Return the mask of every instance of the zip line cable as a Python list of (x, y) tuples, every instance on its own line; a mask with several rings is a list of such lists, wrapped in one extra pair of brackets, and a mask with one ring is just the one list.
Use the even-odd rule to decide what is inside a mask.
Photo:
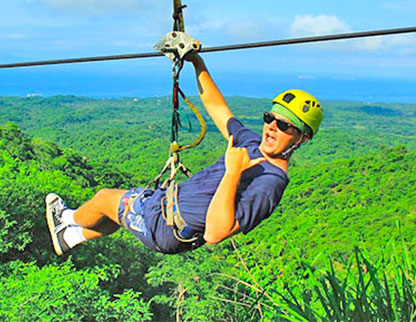
[[(416, 32), (416, 27), (408, 27), (406, 28), (386, 29), (382, 30), (368, 31), (319, 36), (296, 38), (270, 41), (247, 43), (203, 48), (199, 51), (203, 53), (232, 50), (286, 45), (330, 41), (348, 39), (370, 37), (391, 35), (398, 34), (412, 33)], [(155, 52), (147, 52), (149, 53), (128, 54), (122, 55), (100, 56), (96, 57), (76, 58), (63, 59), (16, 63), (0, 64), (0, 69), (47, 65), (78, 63), (100, 61), (146, 58), (163, 56), (163, 53)]]

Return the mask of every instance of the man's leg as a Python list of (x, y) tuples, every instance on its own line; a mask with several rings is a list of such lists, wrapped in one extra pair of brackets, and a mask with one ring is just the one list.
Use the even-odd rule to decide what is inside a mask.
[(119, 204), (124, 194), (128, 192), (128, 190), (111, 189), (101, 189), (93, 198), (82, 205), (74, 212), (73, 217), (74, 221), (76, 224), (85, 228), (90, 228), (94, 230), (103, 231), (107, 228), (111, 229), (115, 225), (120, 226), (118, 215)]
[(107, 189), (102, 189), (90, 200), (78, 208), (77, 210), (65, 209), (65, 205), (61, 198), (53, 193), (46, 198), (47, 213), (46, 215), (55, 252), (59, 255), (68, 251), (76, 245), (84, 241), (104, 236), (113, 233), (121, 226), (118, 217), (118, 209), (122, 196), (129, 190)]
[(80, 226), (83, 227), (82, 232), (83, 237), (87, 240), (98, 238), (108, 235), (115, 232), (120, 228), (120, 224), (118, 216), (118, 210), (121, 199), (128, 190), (110, 189), (101, 189), (93, 198), (82, 205), (75, 211), (73, 215), (75, 223)]

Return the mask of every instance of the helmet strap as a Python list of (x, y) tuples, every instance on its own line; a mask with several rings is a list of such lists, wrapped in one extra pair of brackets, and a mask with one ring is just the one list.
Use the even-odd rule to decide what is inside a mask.
[(288, 160), (291, 156), (294, 151), (300, 147), (300, 144), (297, 144), (295, 143), (284, 151), (279, 154), (279, 157), (284, 158), (282, 159)]
[(302, 130), (299, 140), (286, 149), (278, 155), (280, 157), (286, 160), (288, 160), (291, 156), (294, 151), (300, 147), (305, 132), (306, 131)]

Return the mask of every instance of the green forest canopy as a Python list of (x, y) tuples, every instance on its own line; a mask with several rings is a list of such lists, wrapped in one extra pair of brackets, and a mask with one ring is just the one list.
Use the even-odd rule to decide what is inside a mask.
[[(326, 267), (327, 255), (336, 257), (336, 269), (342, 274), (355, 246), (364, 247), (375, 261), (393, 253), (394, 241), (402, 241), (409, 250), (415, 249), (416, 199), (414, 192), (416, 177), (416, 107), (409, 104), (367, 104), (356, 102), (324, 102), (325, 120), (315, 140), (296, 152), (289, 174), (291, 183), (275, 213), (250, 234), (236, 236), (233, 241), (238, 253), (229, 241), (184, 255), (165, 256), (148, 252), (139, 242), (124, 232), (77, 247), (69, 257), (57, 258), (52, 252), (44, 219), (44, 196), (51, 191), (59, 192), (73, 208), (92, 196), (101, 187), (128, 187), (144, 184), (158, 172), (168, 154), (170, 114), (170, 97), (134, 100), (130, 98), (100, 100), (70, 96), (47, 97), (0, 98), (0, 172), (0, 220), (2, 227), (0, 234), (1, 280), (0, 317), (9, 321), (49, 320), (116, 321), (173, 320), (178, 295), (182, 294), (182, 317), (194, 321), (232, 320), (240, 315), (242, 321), (253, 300), (246, 298), (247, 307), (226, 302), (230, 297), (228, 288), (234, 287), (231, 277), (250, 283), (256, 282), (272, 290), (267, 293), (277, 299), (283, 285), (299, 279), (299, 258), (319, 268)], [(225, 143), (212, 123), (208, 120), (208, 136), (199, 148), (183, 153), (182, 161), (196, 171), (215, 161), (225, 150)], [(269, 108), (269, 100), (232, 97), (227, 99), (234, 113), (249, 127), (261, 132), (261, 113)], [(240, 285), (238, 291), (252, 297), (257, 293)], [(180, 133), (183, 140), (190, 140), (199, 129), (193, 129), (191, 133)], [(264, 320), (276, 313), (264, 307)], [(191, 114), (185, 113), (182, 118), (193, 120)]]

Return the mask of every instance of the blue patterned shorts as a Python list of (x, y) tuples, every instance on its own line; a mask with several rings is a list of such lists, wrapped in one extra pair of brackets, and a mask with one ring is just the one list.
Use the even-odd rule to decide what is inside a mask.
[[(126, 227), (129, 231), (133, 233), (137, 238), (141, 240), (143, 244), (149, 248), (157, 251), (159, 250), (155, 242), (151, 232), (147, 227), (144, 218), (145, 217), (144, 208), (145, 202), (153, 195), (153, 191), (149, 189), (146, 189), (131, 206), (134, 211), (129, 210), (126, 215), (125, 221)], [(135, 197), (142, 192), (143, 188), (133, 188), (126, 192), (121, 199), (119, 207), (118, 216), (120, 223), (122, 223), (123, 214), (128, 203), (130, 199)]]

